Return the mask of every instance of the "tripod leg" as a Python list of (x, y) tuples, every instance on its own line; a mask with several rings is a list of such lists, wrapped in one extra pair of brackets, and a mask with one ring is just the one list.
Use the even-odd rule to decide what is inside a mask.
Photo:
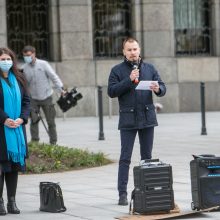
[(48, 135), (49, 137), (49, 133), (48, 128), (47, 128), (45, 123), (43, 119), (40, 114), (41, 113), (37, 113), (39, 114), (39, 117)]

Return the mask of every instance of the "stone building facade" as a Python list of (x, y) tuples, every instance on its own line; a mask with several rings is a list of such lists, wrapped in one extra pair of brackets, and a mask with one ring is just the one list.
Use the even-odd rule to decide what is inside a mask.
[[(200, 81), (205, 82), (206, 94), (206, 109), (209, 111), (220, 111), (220, 105), (220, 20), (220, 0), (209, 0), (209, 7), (210, 11), (209, 22), (210, 27), (209, 36), (211, 36), (211, 52), (207, 54), (187, 56), (183, 55), (179, 56), (176, 52), (175, 22), (174, 3), (175, 0), (132, 0), (132, 34), (139, 40), (142, 50), (142, 55), (143, 59), (154, 64), (160, 73), (167, 86), (167, 92), (166, 96), (158, 100), (155, 96), (155, 102), (157, 101), (163, 104), (163, 112), (171, 113), (175, 112), (200, 111)], [(78, 105), (66, 113), (67, 116), (97, 116), (97, 86), (102, 86), (103, 90), (103, 106), (105, 115), (118, 114), (118, 105), (117, 100), (108, 98), (107, 93), (107, 83), (109, 74), (112, 66), (120, 62), (123, 58), (104, 58), (100, 59), (94, 56), (94, 30), (92, 0), (49, 0), (49, 28), (50, 50), (51, 57), (50, 62), (67, 87), (70, 88), (76, 86), (83, 96), (83, 99), (78, 102)], [(0, 38), (1, 46), (8, 45), (8, 33), (6, 5), (6, 0), (0, 0), (0, 14), (1, 18), (0, 27)], [(60, 116), (62, 116), (61, 112), (57, 107)]]

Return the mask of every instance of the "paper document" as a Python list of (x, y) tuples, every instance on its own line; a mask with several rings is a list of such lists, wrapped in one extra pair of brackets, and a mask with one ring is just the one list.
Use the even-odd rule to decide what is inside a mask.
[(138, 90), (151, 90), (150, 87), (152, 83), (153, 82), (158, 83), (158, 81), (140, 81), (136, 88)]

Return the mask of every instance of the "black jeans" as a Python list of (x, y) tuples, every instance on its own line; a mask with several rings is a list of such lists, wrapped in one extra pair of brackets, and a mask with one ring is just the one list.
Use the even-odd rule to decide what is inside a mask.
[(119, 196), (123, 194), (127, 194), (127, 187), (129, 172), (129, 167), (130, 165), (133, 148), (134, 143), (137, 132), (139, 136), (140, 148), (141, 160), (150, 159), (151, 159), (152, 155), (153, 142), (154, 136), (154, 127), (149, 127), (151, 128), (140, 129), (126, 130), (122, 130), (120, 131), (121, 139), (121, 153), (119, 162), (118, 177), (118, 186)]

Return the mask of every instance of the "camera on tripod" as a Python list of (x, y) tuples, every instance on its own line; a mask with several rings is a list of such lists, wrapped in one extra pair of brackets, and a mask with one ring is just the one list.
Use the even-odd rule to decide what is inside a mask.
[(58, 99), (57, 103), (63, 112), (69, 111), (68, 110), (72, 107), (73, 107), (77, 105), (77, 101), (81, 99), (83, 97), (81, 93), (77, 92), (76, 87), (75, 87), (72, 89), (68, 92), (68, 91)]

